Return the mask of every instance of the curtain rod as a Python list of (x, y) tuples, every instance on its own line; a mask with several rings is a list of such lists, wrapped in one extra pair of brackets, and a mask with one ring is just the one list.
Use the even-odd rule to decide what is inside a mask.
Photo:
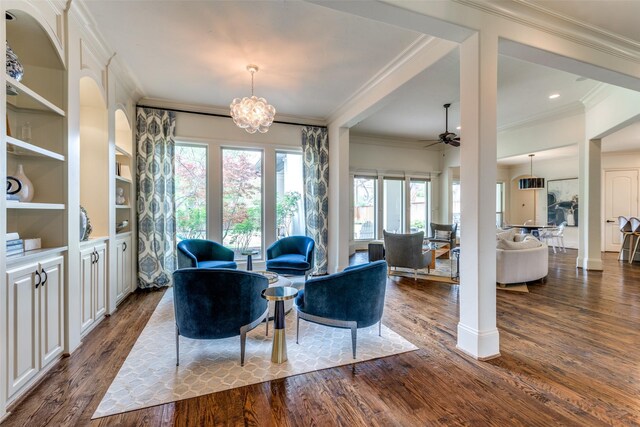
[[(227, 118), (231, 119), (230, 115), (221, 114), (196, 111), (184, 110), (180, 109), (168, 108), (137, 104), (137, 107), (164, 110), (181, 113), (186, 113), (200, 115), (211, 116), (216, 117)], [(327, 128), (327, 126), (315, 125), (309, 124), (284, 121), (274, 120), (273, 123), (288, 125), (299, 126), (306, 126), (322, 128)]]

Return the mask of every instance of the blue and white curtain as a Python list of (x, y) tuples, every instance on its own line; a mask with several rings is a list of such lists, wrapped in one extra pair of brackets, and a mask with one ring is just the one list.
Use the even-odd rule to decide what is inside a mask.
[(175, 149), (174, 137), (175, 129), (175, 113), (162, 110), (137, 107), (137, 198), (138, 246), (138, 288), (154, 288), (172, 285), (172, 274), (177, 265), (176, 241), (174, 163)]
[(305, 184), (304, 199), (306, 230), (306, 234), (315, 240), (314, 261), (315, 265), (314, 274), (319, 275), (327, 273), (328, 261), (328, 196), (329, 174), (329, 158), (328, 135), (326, 128), (310, 127), (304, 127), (302, 131), (303, 167), (303, 177)]

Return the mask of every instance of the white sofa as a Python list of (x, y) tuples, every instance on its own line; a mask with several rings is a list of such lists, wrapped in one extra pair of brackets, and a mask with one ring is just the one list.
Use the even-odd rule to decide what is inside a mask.
[[(497, 272), (496, 279), (497, 283), (502, 285), (535, 281), (543, 279), (548, 275), (548, 246), (534, 238), (540, 244), (535, 247), (523, 248), (517, 248), (521, 245), (528, 246), (525, 242), (512, 241), (508, 236), (503, 236), (503, 240), (509, 240), (509, 244), (500, 244), (498, 237), (498, 248), (496, 249), (497, 263)], [(499, 248), (509, 246), (512, 248), (505, 249)]]

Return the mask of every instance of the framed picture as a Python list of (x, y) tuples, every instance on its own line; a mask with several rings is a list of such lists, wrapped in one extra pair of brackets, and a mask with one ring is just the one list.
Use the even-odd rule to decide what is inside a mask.
[(579, 206), (578, 193), (579, 189), (578, 182), (578, 178), (547, 180), (547, 207), (548, 223), (558, 225), (566, 221), (568, 227), (578, 227), (578, 210)]

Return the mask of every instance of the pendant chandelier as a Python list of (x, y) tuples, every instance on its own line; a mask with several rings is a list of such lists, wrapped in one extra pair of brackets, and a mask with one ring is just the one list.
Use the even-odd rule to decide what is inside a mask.
[(274, 107), (268, 103), (266, 99), (254, 96), (254, 75), (259, 69), (257, 65), (249, 64), (246, 69), (251, 73), (251, 97), (235, 98), (230, 105), (230, 113), (233, 120), (236, 125), (251, 134), (257, 131), (261, 133), (266, 133), (273, 122), (276, 111)]
[(532, 169), (532, 161), (535, 154), (529, 154), (530, 160), (530, 177), (526, 178), (521, 178), (519, 181), (519, 190), (530, 190), (545, 189), (545, 178), (537, 178), (533, 176)]

